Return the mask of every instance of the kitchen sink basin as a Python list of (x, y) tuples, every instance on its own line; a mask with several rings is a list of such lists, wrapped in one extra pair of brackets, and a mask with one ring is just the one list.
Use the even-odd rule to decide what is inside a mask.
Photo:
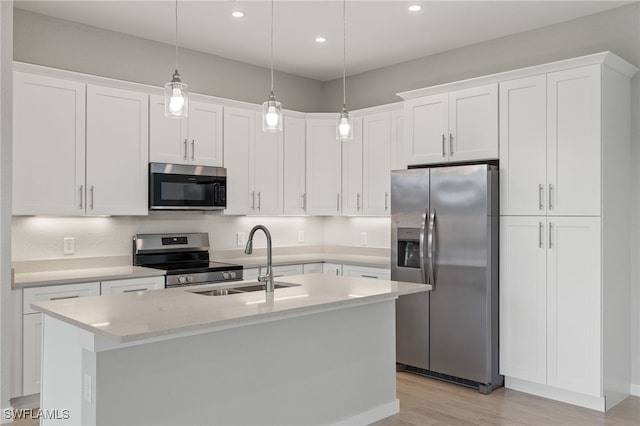
[[(223, 296), (227, 295), (258, 291), (265, 291), (266, 284), (253, 284), (249, 285), (245, 285), (231, 288), (217, 289), (211, 289), (202, 291), (198, 291), (192, 292), (200, 295), (211, 296)], [(274, 282), (274, 289), (297, 286), (301, 285), (299, 284), (287, 283), (279, 282)]]

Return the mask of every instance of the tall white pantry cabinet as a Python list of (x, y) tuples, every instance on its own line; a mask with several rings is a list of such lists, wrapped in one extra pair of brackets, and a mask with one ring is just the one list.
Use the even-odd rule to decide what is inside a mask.
[(501, 205), (500, 252), (500, 366), (506, 387), (603, 411), (610, 408), (628, 396), (630, 391), (630, 213), (630, 80), (637, 69), (614, 55), (603, 53), (532, 68), (530, 73), (521, 72), (512, 79), (504, 78), (500, 83), (500, 201)]

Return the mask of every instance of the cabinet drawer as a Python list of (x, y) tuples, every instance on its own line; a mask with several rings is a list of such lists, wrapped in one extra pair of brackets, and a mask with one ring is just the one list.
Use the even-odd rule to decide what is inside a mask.
[(323, 273), (326, 274), (342, 275), (342, 271), (343, 267), (341, 264), (328, 263), (324, 263), (323, 266)]
[(323, 264), (321, 263), (313, 263), (311, 264), (304, 264), (303, 267), (303, 273), (306, 274), (312, 274), (316, 273), (321, 274), (323, 273)]
[(87, 283), (83, 283), (62, 285), (41, 287), (29, 288), (24, 289), (23, 306), (23, 314), (37, 313), (29, 306), (34, 302), (62, 299), (66, 299), (90, 296), (95, 296), (100, 295), (100, 282), (91, 282)]
[(161, 289), (165, 287), (164, 277), (156, 276), (158, 277), (152, 277), (129, 279), (109, 281), (105, 281), (101, 282), (101, 294), (103, 295), (110, 294), (125, 293), (148, 290)]
[(381, 279), (390, 280), (390, 270), (385, 268), (379, 268), (365, 267), (349, 265), (343, 265), (343, 275), (353, 277), (359, 277)]
[(298, 275), (303, 274), (303, 265), (299, 264), (297, 265), (289, 265), (279, 266), (273, 267), (273, 273), (274, 277), (277, 277), (291, 275)]

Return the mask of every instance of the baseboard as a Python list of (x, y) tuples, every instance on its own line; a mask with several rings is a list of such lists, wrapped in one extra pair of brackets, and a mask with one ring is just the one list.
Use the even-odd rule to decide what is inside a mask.
[(372, 409), (354, 416), (341, 420), (333, 424), (335, 426), (341, 426), (364, 425), (373, 423), (377, 421), (393, 415), (399, 413), (400, 408), (399, 403), (399, 399), (395, 399), (394, 401), (376, 407)]
[(640, 397), (640, 384), (631, 384), (630, 391), (631, 395), (638, 397)]
[(581, 394), (556, 388), (549, 386), (508, 377), (505, 377), (505, 388), (511, 389), (550, 399), (587, 408), (603, 412), (605, 411), (605, 398)]

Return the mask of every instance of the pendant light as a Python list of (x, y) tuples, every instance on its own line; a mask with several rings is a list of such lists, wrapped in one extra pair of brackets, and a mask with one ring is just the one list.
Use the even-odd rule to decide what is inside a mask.
[(187, 85), (182, 82), (178, 70), (178, 0), (175, 0), (175, 70), (171, 81), (165, 84), (165, 93), (164, 97), (165, 111), (165, 117), (176, 118), (186, 118), (188, 115), (188, 98)]
[(271, 74), (271, 90), (267, 101), (262, 104), (262, 125), (263, 131), (273, 133), (282, 131), (283, 125), (282, 106), (280, 102), (276, 101), (274, 93), (273, 60), (273, 32), (274, 10), (274, 0), (271, 0), (271, 68), (270, 66)]
[(346, 109), (346, 0), (343, 0), (343, 102), (342, 109), (339, 115), (338, 122), (336, 128), (336, 139), (342, 141), (348, 141), (353, 139), (353, 126), (352, 119)]

